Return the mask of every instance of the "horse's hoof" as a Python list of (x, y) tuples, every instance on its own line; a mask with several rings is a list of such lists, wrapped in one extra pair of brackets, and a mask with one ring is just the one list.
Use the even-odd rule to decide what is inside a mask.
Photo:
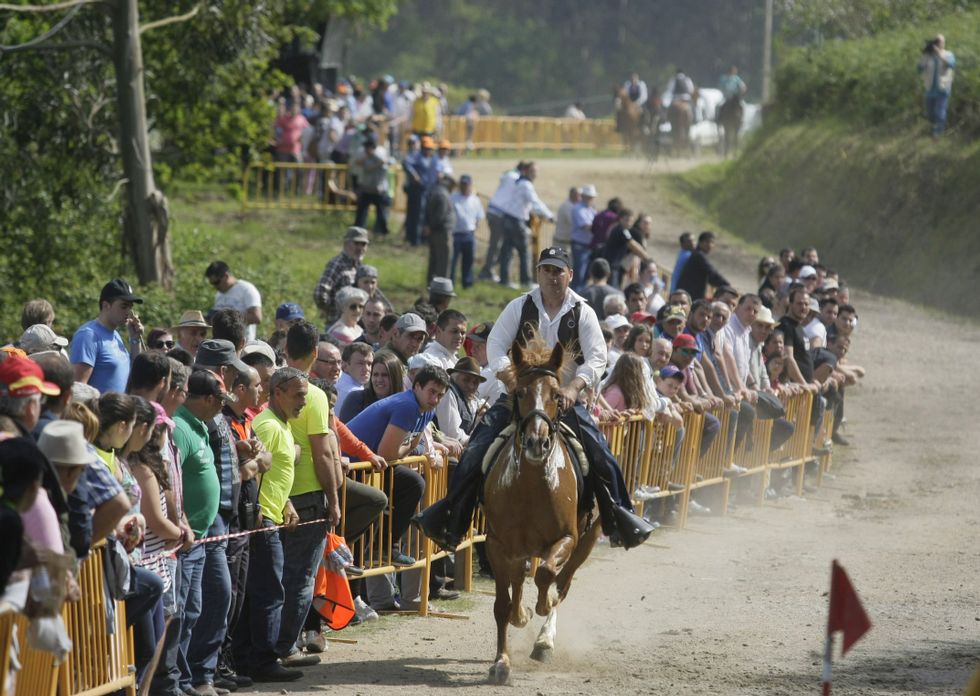
[(534, 647), (530, 657), (537, 662), (546, 663), (550, 661), (553, 654), (553, 648), (545, 645), (537, 644)]
[(490, 682), (497, 685), (510, 685), (510, 669), (508, 664), (501, 660), (491, 666), (489, 672)]
[(529, 607), (523, 606), (519, 608), (519, 615), (512, 617), (510, 622), (512, 626), (519, 628), (524, 628), (528, 623), (532, 617), (532, 613)]

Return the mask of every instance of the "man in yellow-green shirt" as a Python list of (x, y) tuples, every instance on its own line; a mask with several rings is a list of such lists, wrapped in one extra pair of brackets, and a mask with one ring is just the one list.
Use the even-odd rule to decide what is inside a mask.
[(253, 420), (252, 429), (272, 457), (271, 468), (259, 477), (259, 503), (262, 519), (262, 528), (270, 530), (252, 535), (247, 586), (250, 599), (249, 620), (251, 647), (248, 662), (250, 675), (256, 682), (276, 682), (293, 681), (302, 677), (302, 672), (285, 667), (277, 662), (276, 644), (279, 636), (285, 593), (283, 585), (284, 562), (283, 547), (277, 525), (286, 524), (288, 529), (295, 528), (299, 518), (289, 497), (294, 481), (299, 452), (287, 421), (298, 416), (305, 405), (309, 387), (307, 374), (292, 367), (284, 367), (276, 371), (270, 379), (269, 407)]
[[(289, 667), (320, 663), (318, 657), (303, 654), (301, 648), (309, 644), (310, 652), (321, 652), (326, 645), (320, 635), (319, 615), (310, 615), (316, 572), (323, 554), (327, 532), (338, 524), (340, 516), (339, 487), (343, 479), (337, 449), (332, 443), (330, 407), (326, 392), (310, 383), (305, 405), (296, 417), (289, 419), (289, 428), (300, 452), (289, 496), (300, 522), (324, 521), (305, 525), (281, 534), (284, 561), (283, 582), (285, 598), (276, 649), (283, 665)], [(298, 321), (288, 329), (285, 346), (286, 365), (308, 375), (316, 361), (319, 336), (318, 329), (309, 321)]]

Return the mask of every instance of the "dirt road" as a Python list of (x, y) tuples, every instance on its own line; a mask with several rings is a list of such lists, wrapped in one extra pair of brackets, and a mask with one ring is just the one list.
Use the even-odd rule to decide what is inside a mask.
[[(845, 659), (836, 659), (835, 694), (953, 694), (961, 691), (980, 658), (980, 479), (976, 460), (980, 445), (980, 425), (975, 414), (980, 379), (971, 359), (980, 340), (980, 329), (957, 319), (855, 290), (852, 296), (861, 316), (851, 360), (868, 368), (866, 383), (847, 394), (847, 433), (854, 444), (835, 453), (835, 479), (813, 495), (759, 507), (741, 506), (726, 517), (693, 517), (684, 532), (659, 531), (648, 545), (627, 553), (601, 546), (580, 573), (560, 613), (555, 660), (542, 666), (527, 658), (540, 621), (521, 631), (512, 628), (514, 685), (510, 690), (486, 685), (487, 670), (495, 650), (490, 596), (475, 593), (465, 600), (466, 620), (384, 617), (380, 625), (342, 632), (358, 645), (332, 644), (319, 667), (308, 669), (304, 681), (264, 693), (401, 694), (450, 687), (454, 693), (606, 694), (629, 693), (698, 694), (814, 694), (818, 689), (831, 560), (837, 558), (847, 568), (875, 626)], [(542, 160), (538, 190), (549, 204), (558, 204), (571, 184), (595, 183), (601, 201), (618, 194), (630, 207), (655, 214), (656, 257), (672, 266), (677, 233), (685, 228), (682, 215), (655, 191), (643, 163), (612, 160)], [(739, 289), (753, 288), (756, 259), (732, 247), (722, 235), (715, 262)], [(472, 172), (481, 191), (489, 192), (507, 160), (459, 162), (457, 172)]]

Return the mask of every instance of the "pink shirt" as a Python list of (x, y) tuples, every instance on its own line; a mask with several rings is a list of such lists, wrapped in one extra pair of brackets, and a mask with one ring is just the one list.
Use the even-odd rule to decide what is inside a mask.
[(618, 411), (623, 411), (627, 410), (625, 398), (621, 389), (618, 385), (614, 384), (607, 387), (602, 394), (604, 398), (610, 407)]
[(22, 516), (25, 536), (36, 546), (49, 549), (60, 554), (64, 554), (64, 548), (59, 519), (43, 487), (38, 493), (35, 503)]
[(279, 133), (279, 137), (276, 147), (276, 151), (281, 153), (296, 154), (300, 154), (301, 150), (301, 135), (304, 129), (310, 126), (305, 117), (299, 114), (294, 117), (290, 114), (284, 114), (278, 118), (275, 125)]

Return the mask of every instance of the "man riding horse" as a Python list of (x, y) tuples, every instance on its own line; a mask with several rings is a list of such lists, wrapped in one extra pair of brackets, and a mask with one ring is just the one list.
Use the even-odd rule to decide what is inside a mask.
[(634, 72), (624, 84), (623, 89), (627, 97), (635, 104), (639, 107), (644, 107), (648, 100), (648, 91), (646, 83), (640, 79), (638, 73)]
[(724, 129), (723, 153), (726, 158), (730, 153), (734, 154), (738, 146), (738, 137), (742, 124), (744, 109), (742, 99), (747, 90), (747, 86), (739, 75), (737, 66), (732, 65), (727, 73), (721, 76), (719, 85), (724, 97), (724, 101), (717, 111), (716, 121)]
[[(496, 373), (510, 365), (509, 351), (515, 340), (535, 327), (550, 347), (559, 342), (576, 357), (569, 368), (559, 375), (561, 386), (557, 400), (562, 420), (578, 435), (589, 462), (588, 486), (598, 503), (603, 531), (609, 536), (611, 544), (629, 549), (643, 543), (653, 530), (652, 526), (633, 512), (629, 494), (620, 469), (605, 440), (580, 399), (586, 389), (598, 387), (607, 359), (606, 347), (596, 314), (586, 301), (569, 287), (573, 275), (570, 257), (564, 249), (553, 247), (541, 251), (537, 267), (538, 288), (510, 302), (494, 324), (487, 342), (488, 363)], [(468, 532), (482, 481), (482, 459), (490, 445), (512, 420), (512, 396), (505, 394), (489, 410), (472, 436), (450, 480), (447, 496), (418, 514), (413, 521), (430, 539), (443, 548), (454, 550)]]

